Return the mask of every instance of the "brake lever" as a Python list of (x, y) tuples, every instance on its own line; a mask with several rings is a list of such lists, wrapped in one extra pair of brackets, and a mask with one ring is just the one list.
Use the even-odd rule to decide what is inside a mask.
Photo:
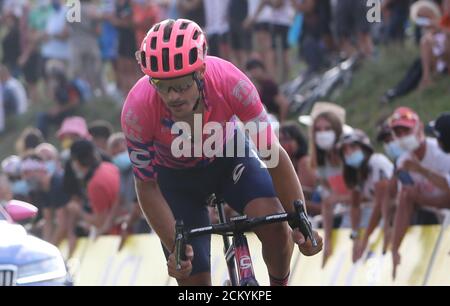
[(317, 241), (314, 235), (311, 222), (310, 222), (305, 210), (304, 203), (302, 200), (296, 200), (294, 203), (294, 207), (296, 212), (296, 216), (298, 219), (298, 224), (296, 221), (294, 228), (298, 228), (305, 238), (305, 242), (308, 238), (311, 240), (312, 244), (313, 247), (317, 247), (318, 245)]

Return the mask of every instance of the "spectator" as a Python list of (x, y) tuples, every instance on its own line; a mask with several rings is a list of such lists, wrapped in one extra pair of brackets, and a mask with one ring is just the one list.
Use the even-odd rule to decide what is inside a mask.
[(38, 102), (41, 98), (37, 86), (37, 84), (41, 76), (43, 69), (43, 62), (40, 49), (44, 38), (42, 33), (45, 32), (47, 20), (53, 9), (48, 1), (37, 1), (34, 6), (31, 7), (28, 18), (27, 41), (18, 60), (18, 64), (22, 70), (26, 81), (27, 89), (31, 102)]
[(329, 1), (313, 0), (307, 0), (301, 1), (291, 0), (294, 6), (298, 12), (303, 14), (303, 22), (302, 33), (299, 38), (300, 48), (300, 53), (304, 58), (308, 66), (307, 73), (317, 72), (322, 68), (325, 63), (325, 41), (331, 41), (326, 37), (331, 37), (330, 21), (331, 19), (331, 10)]
[(256, 59), (248, 61), (246, 65), (246, 69), (250, 77), (256, 86), (260, 97), (268, 112), (277, 116), (278, 120), (282, 123), (287, 118), (289, 107), (289, 103), (286, 97), (280, 92), (277, 84), (272, 80), (267, 72), (263, 62), (259, 60)]
[[(383, 253), (386, 252), (391, 231), (390, 228), (393, 215), (392, 212), (392, 203), (389, 190), (390, 180), (393, 177), (394, 167), (387, 157), (382, 154), (375, 153), (369, 139), (365, 133), (359, 130), (355, 130), (350, 133), (343, 136), (339, 142), (340, 153), (342, 161), (344, 164), (344, 179), (347, 186), (352, 192), (351, 205), (351, 218), (352, 232), (351, 237), (354, 242), (353, 247), (353, 262), (356, 262), (362, 255), (367, 246), (370, 236), (376, 228), (381, 218), (383, 218), (384, 236)], [(371, 212), (370, 219), (367, 224), (366, 220), (362, 221), (364, 217), (362, 202), (367, 201), (373, 202), (370, 208)], [(362, 240), (360, 234), (360, 226), (367, 226)]]
[(69, 82), (63, 71), (56, 69), (49, 74), (50, 78), (55, 80), (54, 91), (53, 97), (56, 99), (56, 105), (51, 108), (48, 112), (42, 112), (37, 115), (37, 128), (41, 131), (46, 139), (48, 136), (50, 125), (59, 125), (67, 118), (73, 115), (76, 109), (79, 105), (81, 101), (81, 94), (77, 87), (73, 83)]
[(108, 150), (107, 146), (108, 140), (112, 133), (113, 133), (113, 129), (112, 125), (108, 122), (104, 120), (96, 120), (89, 125), (88, 129), (89, 133), (92, 137), (92, 140), (95, 145), (103, 154), (108, 155)]
[[(67, 8), (62, 4), (62, 0), (51, 0), (51, 10), (46, 18), (45, 31), (41, 33), (41, 38), (43, 42), (41, 46), (41, 54), (45, 63), (44, 67), (46, 72), (51, 71), (50, 66), (55, 65), (57, 62), (64, 70), (70, 57), (70, 53), (68, 41), (69, 35), (69, 28), (66, 21), (66, 16)], [(52, 93), (55, 91), (51, 88), (47, 88), (47, 93)], [(46, 87), (50, 87), (49, 83)]]
[(38, 129), (31, 127), (26, 127), (20, 135), (16, 143), (16, 149), (17, 153), (21, 156), (23, 156), (32, 151), (40, 144), (44, 142), (44, 139), (42, 134)]
[(331, 240), (334, 215), (333, 211), (336, 204), (341, 203), (350, 203), (350, 194), (345, 184), (343, 174), (343, 165), (336, 145), (338, 141), (343, 133), (343, 127), (345, 120), (345, 111), (336, 105), (328, 103), (316, 103), (311, 115), (313, 120), (310, 136), (310, 145), (311, 167), (317, 173), (319, 186), (316, 193), (319, 197), (315, 197), (315, 201), (319, 202), (321, 208), (325, 235), (323, 261), (323, 266), (325, 265), (328, 258), (332, 253), (332, 247)]
[(112, 158), (112, 162), (116, 165), (120, 172), (120, 209), (126, 213), (121, 227), (123, 238), (126, 238), (126, 234), (133, 232), (148, 232), (149, 229), (145, 220), (141, 212), (134, 186), (134, 176), (132, 172), (132, 164), (127, 149), (126, 140), (123, 133), (115, 133), (110, 136), (108, 140), (108, 152)]
[(435, 139), (426, 138), (423, 129), (423, 124), (417, 114), (412, 110), (406, 107), (401, 107), (395, 110), (391, 118), (390, 125), (394, 132), (395, 137), (398, 141), (400, 145), (407, 153), (403, 154), (397, 161), (398, 177), (401, 183), (401, 188), (399, 194), (399, 204), (395, 215), (393, 237), (392, 241), (393, 271), (394, 279), (396, 275), (396, 269), (400, 262), (400, 255), (399, 251), (401, 243), (405, 235), (412, 217), (415, 210), (422, 207), (450, 208), (450, 189), (448, 176), (450, 172), (450, 156), (441, 151), (438, 144)]
[(140, 47), (139, 43), (140, 44), (144, 39), (149, 29), (156, 23), (160, 21), (160, 10), (158, 4), (154, 2), (156, 1), (137, 0), (133, 0), (133, 22), (134, 26), (137, 45), (136, 44), (137, 51)]
[(197, 23), (200, 27), (205, 28), (206, 22), (204, 4), (203, 0), (176, 0), (176, 3), (179, 14), (178, 18), (183, 18), (191, 20)]
[(111, 61), (114, 67), (115, 66), (118, 54), (118, 29), (113, 25), (111, 21), (114, 17), (115, 13), (116, 0), (100, 0), (100, 14), (101, 16), (100, 33), (98, 40), (100, 48), (102, 59), (105, 62)]
[(245, 30), (253, 29), (256, 44), (259, 49), (258, 52), (259, 56), (263, 61), (269, 75), (274, 76), (276, 75), (275, 63), (275, 53), (272, 47), (272, 36), (271, 27), (273, 7), (270, 4), (270, 0), (250, 0), (249, 14), (243, 25)]
[(79, 217), (90, 226), (94, 226), (96, 230), (97, 235), (110, 234), (118, 234), (121, 230), (115, 225), (115, 220), (118, 214), (120, 191), (120, 177), (118, 169), (113, 164), (105, 162), (101, 162), (100, 156), (98, 155), (92, 142), (85, 140), (79, 140), (74, 143), (71, 148), (71, 160), (72, 166), (77, 177), (86, 183), (86, 193), (90, 208), (92, 212), (86, 210), (79, 205), (73, 202), (69, 203), (69, 211), (74, 215)]
[(21, 158), (15, 155), (11, 155), (3, 160), (1, 164), (1, 172), (6, 175), (11, 189), (13, 199), (25, 199), (28, 197), (29, 189), (26, 181), (21, 178)]
[[(280, 142), (282, 146), (287, 152), (291, 159), (302, 185), (303, 190), (307, 199), (310, 197), (315, 187), (317, 177), (310, 166), (310, 159), (308, 155), (308, 145), (306, 140), (297, 124), (290, 122), (287, 123), (282, 124), (280, 130)], [(308, 208), (308, 213), (314, 213), (313, 208), (314, 207)], [(321, 212), (320, 211), (316, 211), (315, 215)]]
[(440, 115), (436, 121), (434, 123), (434, 133), (437, 139), (441, 148), (445, 153), (450, 154), (450, 113), (445, 113), (441, 115)]
[(28, 108), (28, 100), (25, 89), (19, 80), (18, 80), (11, 75), (9, 70), (5, 65), (0, 65), (0, 85), (2, 89), (1, 91), (4, 110), (5, 116), (16, 114), (22, 114), (26, 112)]
[(208, 37), (208, 54), (212, 56), (216, 56), (221, 57), (225, 59), (229, 59), (228, 41), (229, 29), (229, 24), (227, 16), (227, 9), (229, 5), (229, 0), (207, 0), (209, 1), (204, 1), (205, 15), (206, 22), (205, 31)]
[(422, 1), (415, 2), (411, 9), (411, 19), (417, 23), (421, 21), (425, 28), (425, 32), (421, 39), (421, 51), (422, 73), (422, 77), (419, 88), (423, 89), (432, 85), (432, 75), (435, 73), (445, 73), (450, 66), (450, 1), (447, 0), (443, 1), (443, 13), (440, 9), (437, 4), (430, 1)]
[(138, 78), (139, 74), (138, 67), (135, 63), (135, 53), (137, 49), (137, 45), (136, 38), (133, 26), (133, 13), (131, 0), (117, 0), (116, 5), (116, 11), (114, 16), (109, 21), (118, 29), (118, 54), (116, 75), (117, 79), (118, 87), (122, 94), (126, 94), (132, 87), (134, 83)]
[(408, 21), (409, 13), (410, 0), (386, 0), (388, 1), (383, 1), (382, 6), (383, 17), (385, 18), (385, 28), (384, 28), (386, 40), (389, 41), (396, 41), (403, 42), (405, 38), (405, 33), (407, 21)]
[[(343, 57), (347, 58), (353, 56), (358, 52), (362, 55), (368, 58), (372, 56), (373, 52), (373, 43), (370, 34), (370, 25), (367, 19), (367, 11), (368, 9), (366, 0), (337, 0), (336, 15), (336, 19), (338, 35), (340, 40), (341, 50)], [(357, 50), (353, 45), (352, 40), (353, 34), (357, 36), (358, 46)]]
[(20, 22), (19, 18), (13, 11), (5, 10), (4, 14), (2, 17), (2, 22), (5, 26), (6, 30), (6, 34), (2, 41), (2, 51), (3, 49), (2, 64), (11, 72), (14, 77), (18, 77), (20, 73), (18, 63), (18, 59), (21, 53), (21, 39)]
[[(42, 210), (44, 222), (42, 233), (42, 238), (47, 241), (55, 245), (59, 245), (66, 235), (67, 230), (66, 225), (67, 225), (66, 206), (70, 199), (63, 191), (63, 173), (59, 171), (49, 172), (48, 161), (44, 161), (38, 154), (25, 157), (22, 163), (22, 176), (29, 184), (33, 199), (33, 203), (40, 206)], [(56, 162), (57, 153), (54, 147), (50, 150), (53, 152), (52, 161)], [(44, 148), (42, 145), (39, 153), (44, 154)], [(48, 149), (49, 144), (46, 144)]]
[(99, 21), (100, 17), (97, 11), (96, 5), (90, 0), (82, 0), (80, 7), (80, 17), (83, 22), (73, 22), (69, 23), (70, 34), (68, 40), (70, 55), (70, 73), (68, 74), (70, 79), (81, 79), (87, 82), (96, 96), (98, 96), (104, 93), (101, 74), (101, 55), (97, 40), (99, 35), (100, 26)]
[(290, 77), (290, 58), (288, 38), (288, 33), (294, 18), (295, 12), (290, 0), (272, 0), (271, 4), (273, 8), (271, 21), (272, 31), (272, 47), (274, 51), (281, 50), (282, 57), (279, 61), (275, 52), (275, 67), (280, 67), (274, 76), (281, 75), (281, 77), (277, 78), (281, 82), (286, 82)]
[(0, 205), (13, 199), (13, 195), (11, 190), (11, 186), (9, 181), (6, 175), (2, 174), (0, 174)]
[(250, 55), (252, 48), (252, 33), (248, 29), (244, 29), (244, 20), (248, 17), (249, 11), (249, 0), (230, 0), (228, 8), (228, 17), (230, 29), (230, 43), (232, 54), (233, 61), (238, 65), (236, 66), (242, 70), (245, 70), (245, 65)]
[(395, 162), (398, 158), (406, 152), (402, 149), (398, 143), (398, 142), (394, 137), (393, 132), (388, 122), (384, 122), (380, 127), (378, 132), (377, 135), (377, 141), (383, 145), (384, 151), (389, 158), (393, 161)]

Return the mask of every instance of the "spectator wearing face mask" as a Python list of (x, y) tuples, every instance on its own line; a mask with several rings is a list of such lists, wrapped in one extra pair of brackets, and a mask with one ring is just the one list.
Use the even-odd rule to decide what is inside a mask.
[(71, 161), (72, 167), (77, 178), (84, 181), (86, 185), (86, 197), (90, 207), (83, 207), (75, 202), (71, 202), (68, 207), (71, 214), (82, 220), (89, 227), (94, 227), (97, 235), (110, 234), (118, 234), (120, 229), (115, 223), (119, 211), (120, 189), (120, 175), (117, 167), (108, 162), (102, 162), (97, 150), (92, 142), (87, 140), (78, 140), (71, 146)]
[[(353, 262), (356, 262), (362, 255), (367, 246), (369, 238), (377, 226), (382, 217), (384, 220), (384, 229), (385, 239), (383, 247), (384, 253), (387, 249), (388, 239), (390, 236), (390, 226), (392, 217), (391, 208), (391, 201), (389, 189), (389, 183), (394, 171), (394, 166), (384, 154), (375, 153), (369, 139), (365, 133), (359, 130), (355, 130), (350, 133), (343, 136), (338, 145), (340, 149), (340, 155), (344, 164), (344, 177), (347, 187), (352, 190), (351, 209), (351, 223), (352, 229), (351, 238), (354, 242), (353, 247)], [(371, 212), (370, 218), (363, 236), (360, 235), (360, 227), (363, 226), (362, 221), (364, 208), (361, 204), (365, 202), (371, 202), (370, 208)]]
[(337, 203), (343, 204), (350, 203), (350, 194), (343, 179), (343, 165), (336, 145), (343, 132), (343, 127), (345, 120), (345, 111), (338, 106), (330, 103), (316, 103), (312, 113), (313, 120), (310, 137), (310, 144), (311, 167), (316, 173), (319, 185), (312, 200), (319, 203), (321, 208), (325, 235), (323, 258), (323, 265), (325, 265), (328, 258), (332, 253), (332, 247), (331, 240), (334, 216), (334, 209)]
[(128, 152), (125, 137), (123, 133), (115, 133), (109, 137), (107, 146), (108, 152), (112, 158), (112, 162), (119, 169), (120, 175), (120, 203), (121, 213), (123, 213), (121, 224), (122, 245), (130, 233), (148, 233), (150, 230), (142, 214), (138, 203), (134, 185), (134, 176), (132, 170), (132, 164)]
[(395, 216), (393, 238), (392, 242), (393, 264), (393, 276), (395, 279), (396, 273), (396, 269), (400, 262), (400, 256), (399, 249), (409, 225), (414, 212), (421, 207), (450, 208), (450, 181), (449, 177), (450, 169), (450, 156), (445, 154), (440, 148), (436, 139), (426, 138), (423, 129), (423, 124), (417, 114), (409, 108), (405, 107), (401, 107), (395, 110), (390, 120), (390, 125), (399, 144), (407, 153), (403, 154), (397, 161), (397, 175), (401, 185), (399, 197), (399, 202)]
[(405, 150), (402, 149), (398, 143), (398, 141), (394, 139), (393, 131), (392, 130), (388, 122), (384, 122), (379, 128), (377, 135), (377, 141), (384, 146), (383, 147), (385, 153), (391, 160), (395, 162), (401, 155), (405, 153)]
[[(32, 154), (23, 158), (21, 167), (22, 177), (27, 181), (31, 195), (32, 203), (42, 208), (44, 223), (42, 231), (42, 238), (47, 241), (53, 244), (58, 245), (64, 237), (66, 230), (66, 219), (64, 211), (70, 199), (63, 189), (63, 174), (59, 171), (51, 172), (47, 163), (37, 154)], [(52, 158), (56, 158), (57, 154)], [(42, 155), (42, 146), (41, 153)]]

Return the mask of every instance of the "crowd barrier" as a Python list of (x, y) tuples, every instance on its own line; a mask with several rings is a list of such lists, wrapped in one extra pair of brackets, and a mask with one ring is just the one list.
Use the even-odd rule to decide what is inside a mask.
[[(414, 226), (409, 229), (400, 250), (402, 256), (396, 279), (392, 280), (392, 253), (382, 254), (382, 233), (378, 230), (373, 235), (368, 249), (360, 261), (354, 264), (351, 260), (352, 252), (352, 242), (349, 238), (350, 231), (345, 229), (336, 230), (333, 234), (333, 254), (322, 268), (322, 254), (311, 257), (302, 256), (296, 247), (292, 260), (290, 285), (446, 285), (450, 285), (450, 228), (443, 230), (441, 226)], [(73, 276), (75, 285), (176, 285), (175, 280), (167, 275), (166, 262), (157, 235), (132, 235), (119, 252), (120, 237), (108, 236), (100, 237), (96, 239), (82, 238), (78, 240), (77, 247), (72, 257), (67, 261), (69, 269)], [(223, 285), (227, 278), (227, 270), (222, 250), (222, 241), (220, 237), (212, 237), (211, 256), (212, 278), (214, 285)], [(261, 285), (268, 285), (269, 280), (261, 252), (261, 244), (255, 235), (248, 235), (248, 239), (256, 276)], [(67, 246), (64, 242), (60, 248), (64, 255), (67, 251)]]

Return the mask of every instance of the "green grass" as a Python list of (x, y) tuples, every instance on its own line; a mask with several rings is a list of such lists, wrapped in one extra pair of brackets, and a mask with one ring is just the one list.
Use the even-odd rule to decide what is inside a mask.
[(349, 125), (359, 128), (365, 131), (373, 138), (376, 132), (375, 128), (378, 122), (389, 116), (397, 106), (407, 106), (417, 111), (424, 123), (426, 123), (435, 118), (441, 112), (450, 110), (450, 81), (448, 77), (441, 76), (436, 81), (434, 86), (421, 92), (417, 90), (404, 97), (398, 99), (388, 105), (381, 105), (379, 101), (384, 92), (395, 85), (402, 78), (413, 61), (419, 56), (419, 52), (415, 46), (409, 46), (402, 48), (398, 47), (390, 47), (381, 49), (379, 59), (366, 62), (355, 72), (351, 85), (342, 91), (336, 102), (344, 107), (347, 111), (347, 121)]

